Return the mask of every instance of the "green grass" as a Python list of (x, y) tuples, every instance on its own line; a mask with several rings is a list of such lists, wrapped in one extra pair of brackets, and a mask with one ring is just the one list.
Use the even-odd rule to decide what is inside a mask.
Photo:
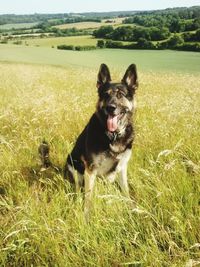
[[(69, 66), (62, 68), (52, 66), (9, 63), (0, 63), (0, 130), (0, 178), (0, 266), (58, 266), (62, 267), (75, 266), (143, 266), (170, 266), (197, 266), (200, 257), (199, 252), (200, 235), (199, 230), (200, 220), (199, 203), (200, 181), (199, 171), (200, 165), (199, 123), (200, 107), (200, 74), (143, 71), (138, 64), (140, 85), (137, 96), (138, 108), (135, 116), (136, 136), (132, 158), (129, 163), (128, 174), (131, 196), (136, 203), (136, 207), (132, 208), (131, 201), (123, 198), (116, 186), (98, 180), (95, 189), (92, 216), (89, 224), (85, 223), (83, 213), (83, 199), (82, 194), (72, 195), (67, 182), (63, 182), (62, 176), (46, 172), (38, 174), (39, 164), (37, 149), (40, 142), (45, 138), (51, 143), (51, 157), (54, 163), (62, 166), (78, 135), (94, 110), (97, 97), (95, 88), (97, 72), (96, 62), (94, 68), (85, 68), (85, 66)], [(113, 64), (112, 71), (113, 80), (121, 80), (124, 70), (125, 61), (121, 64)], [(109, 53), (113, 51), (104, 51), (109, 62)], [(134, 57), (130, 59), (134, 63)]]
[(39, 23), (17, 23), (15, 24), (8, 24), (0, 25), (0, 30), (4, 30), (19, 29), (25, 28), (29, 29), (27, 28), (32, 28), (32, 27), (37, 25)]
[(162, 71), (166, 72), (172, 71), (190, 73), (198, 73), (199, 71), (200, 53), (190, 52), (181, 52), (167, 50), (163, 51), (141, 50), (121, 50), (107, 49), (83, 52), (67, 51), (63, 51), (55, 49), (43, 47), (29, 47), (13, 45), (6, 45), (0, 44), (0, 61), (17, 62), (54, 65), (66, 67), (67, 66), (79, 66), (91, 68), (96, 68), (103, 62), (105, 62), (114, 68), (120, 67), (126, 68), (128, 64), (134, 62), (139, 66), (139, 70), (146, 71)]
[[(12, 44), (17, 41), (15, 40), (20, 40), (22, 41), (22, 45), (35, 46), (40, 47), (38, 46), (45, 47), (57, 47), (57, 45), (61, 45), (66, 44), (64, 45), (85, 46), (89, 45), (94, 46), (96, 46), (97, 42), (100, 39), (93, 38), (93, 36), (89, 35), (80, 36), (60, 37), (44, 37), (42, 38), (38, 36), (38, 38), (35, 34), (35, 38), (23, 38), (23, 40), (22, 40), (16, 36), (14, 40), (10, 40), (9, 39), (8, 44)], [(131, 43), (129, 42), (123, 42), (121, 43), (127, 44)]]
[(61, 29), (75, 28), (80, 29), (94, 29), (98, 28), (102, 26), (107, 26), (109, 25), (117, 27), (123, 25), (122, 22), (125, 18), (116, 18), (114, 19), (110, 19), (114, 22), (108, 23), (106, 23), (107, 19), (102, 20), (102, 22), (84, 22), (72, 23), (64, 24), (56, 26), (54, 27)]
[(98, 39), (93, 38), (92, 36), (87, 36), (87, 35), (85, 36), (81, 36), (63, 37), (58, 37), (40, 38), (36, 38), (26, 39), (22, 42), (25, 43), (25, 42), (30, 46), (34, 46), (49, 47), (66, 44), (64, 45), (78, 45), (83, 46), (88, 45), (92, 45), (96, 46), (97, 42)]

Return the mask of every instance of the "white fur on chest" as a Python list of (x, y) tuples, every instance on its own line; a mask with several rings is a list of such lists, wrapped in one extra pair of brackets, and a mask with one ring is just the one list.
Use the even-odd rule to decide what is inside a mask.
[(97, 174), (98, 175), (104, 176), (105, 175), (112, 169), (115, 163), (115, 159), (113, 157), (109, 157), (109, 156), (105, 154), (107, 153), (100, 153), (102, 154), (94, 155), (93, 158), (93, 164)]
[[(114, 172), (120, 172), (127, 164), (131, 156), (131, 149), (127, 149), (125, 152), (121, 153), (115, 157), (110, 156), (105, 153), (102, 153), (98, 155), (94, 155), (93, 158), (93, 164), (95, 168), (97, 175), (99, 175), (104, 176), (108, 174), (112, 168), (117, 167), (115, 168)], [(116, 161), (118, 161), (117, 166), (116, 165)]]

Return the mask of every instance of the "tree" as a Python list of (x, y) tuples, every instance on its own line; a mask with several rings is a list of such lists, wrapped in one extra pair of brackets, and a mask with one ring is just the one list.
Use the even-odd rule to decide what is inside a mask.
[(137, 43), (137, 47), (141, 49), (154, 49), (155, 47), (151, 41), (147, 40), (144, 38), (139, 38)]
[(114, 40), (127, 41), (132, 40), (133, 30), (133, 28), (129, 26), (125, 27), (119, 27), (115, 29), (111, 35), (111, 38)]
[(105, 44), (103, 40), (98, 40), (97, 43), (97, 47), (102, 48), (106, 47), (105, 46)]
[(167, 39), (170, 35), (170, 33), (168, 29), (166, 28), (160, 28), (160, 29), (155, 27), (151, 27), (153, 28), (150, 28), (150, 32), (151, 40), (157, 41)]
[(114, 29), (113, 28), (112, 26), (101, 26), (97, 31), (96, 29), (93, 33), (93, 36), (96, 38), (104, 38), (108, 37), (108, 35), (112, 33)]
[(196, 41), (200, 41), (200, 29), (196, 31), (195, 35), (195, 39)]
[(168, 47), (170, 48), (174, 48), (183, 44), (184, 42), (184, 40), (182, 36), (176, 34), (170, 38), (167, 43), (168, 43)]

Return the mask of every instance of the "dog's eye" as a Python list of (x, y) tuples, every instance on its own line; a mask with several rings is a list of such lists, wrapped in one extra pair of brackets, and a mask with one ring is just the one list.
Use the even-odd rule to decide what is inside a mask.
[(126, 96), (124, 92), (122, 91), (118, 91), (117, 93), (117, 97), (120, 98), (124, 96), (125, 97)]
[(104, 92), (104, 98), (107, 99), (111, 96), (110, 95), (108, 92)]

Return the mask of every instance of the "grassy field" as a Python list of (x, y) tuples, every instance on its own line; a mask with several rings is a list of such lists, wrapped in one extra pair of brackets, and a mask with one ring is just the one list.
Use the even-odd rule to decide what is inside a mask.
[[(199, 123), (200, 109), (200, 76), (197, 72), (193, 73), (157, 72), (143, 71), (138, 64), (140, 85), (137, 96), (138, 106), (135, 118), (136, 136), (132, 158), (129, 164), (128, 175), (132, 200), (124, 199), (116, 186), (98, 180), (95, 188), (94, 205), (90, 223), (86, 225), (83, 214), (83, 198), (81, 194), (73, 195), (69, 188), (68, 183), (64, 182), (61, 176), (50, 171), (39, 173), (38, 145), (44, 138), (51, 143), (51, 157), (54, 163), (63, 166), (67, 154), (72, 148), (77, 136), (83, 128), (94, 110), (97, 97), (95, 88), (97, 71), (97, 67), (89, 68), (82, 66), (68, 66), (61, 68), (53, 66), (10, 63), (0, 63), (0, 119), (0, 166), (0, 252), (0, 266), (62, 266), (110, 266), (114, 267), (129, 266), (166, 266), (197, 266), (200, 261), (199, 247), (200, 239), (199, 227), (200, 223), (199, 201), (200, 183), (199, 169), (200, 165)], [(113, 80), (120, 80), (125, 70), (124, 62), (120, 65), (113, 64)], [(131, 202), (136, 202), (136, 207), (132, 208)]]
[[(199, 136), (200, 96), (199, 53), (192, 53), (168, 51), (145, 51), (101, 50), (86, 52), (59, 51), (55, 49), (43, 47), (38, 48), (9, 45), (0, 45), (0, 92), (1, 96), (0, 101), (0, 162), (1, 166), (0, 181), (0, 252), (0, 266), (91, 266), (197, 266), (200, 261), (199, 246), (200, 240), (199, 229), (200, 153)], [(133, 62), (137, 63), (139, 69), (140, 85), (138, 92), (138, 107), (135, 120), (136, 128), (136, 140), (128, 172), (132, 201), (136, 202), (136, 209), (130, 208), (130, 200), (122, 198), (116, 186), (98, 181), (95, 191), (93, 214), (90, 225), (85, 224), (82, 210), (83, 198), (78, 194), (74, 200), (67, 183), (63, 181), (61, 176), (50, 171), (39, 173), (38, 145), (44, 138), (50, 142), (52, 160), (62, 167), (67, 154), (71, 149), (78, 135), (94, 110), (97, 96), (95, 87), (98, 68), (101, 62), (106, 62), (113, 70), (113, 80), (120, 80), (127, 65)], [(50, 66), (55, 65), (63, 67)]]
[(14, 28), (14, 29), (18, 29), (27, 28), (27, 29), (37, 25), (39, 23), (18, 23), (14, 24), (8, 24), (0, 25), (0, 30), (10, 30)]
[(85, 36), (81, 36), (63, 37), (58, 37), (40, 38), (36, 38), (26, 39), (22, 42), (25, 43), (25, 42), (30, 46), (34, 46), (49, 47), (66, 44), (67, 45), (82, 45), (80, 46), (88, 45), (92, 45), (96, 46), (98, 39), (93, 38), (91, 35), (87, 35)]
[[(85, 46), (89, 45), (96, 46), (97, 42), (100, 39), (93, 38), (93, 36), (89, 35), (79, 36), (59, 37), (45, 37), (41, 38), (39, 35), (41, 34), (33, 34), (35, 35), (35, 38), (25, 38), (22, 40), (22, 44), (25, 45), (32, 46), (51, 47), (55, 47), (58, 45), (64, 45), (62, 44), (71, 45)], [(10, 41), (9, 39), (8, 43), (10, 44), (12, 44), (18, 40), (19, 40), (18, 36), (16, 36), (16, 39)], [(131, 43), (129, 42), (123, 42), (121, 43), (127, 44)]]
[(72, 23), (64, 24), (56, 26), (55, 27), (60, 29), (64, 29), (73, 28), (73, 27), (79, 29), (93, 29), (98, 28), (102, 26), (106, 26), (110, 25), (115, 26), (121, 26), (122, 22), (125, 18), (114, 18), (116, 19), (111, 19), (112, 22), (108, 23), (105, 21), (107, 21), (106, 19), (101, 22), (86, 22)]
[(142, 50), (120, 50), (106, 49), (82, 52), (68, 51), (63, 51), (46, 47), (31, 47), (12, 45), (6, 45), (0, 44), (0, 61), (17, 62), (54, 65), (65, 67), (68, 66), (79, 66), (91, 68), (96, 68), (103, 62), (107, 63), (114, 68), (120, 66), (125, 68), (129, 64), (134, 62), (138, 65), (140, 70), (144, 71), (169, 72), (173, 71), (177, 72), (192, 73), (199, 73), (200, 53), (190, 52), (181, 52), (166, 50), (162, 51)]

